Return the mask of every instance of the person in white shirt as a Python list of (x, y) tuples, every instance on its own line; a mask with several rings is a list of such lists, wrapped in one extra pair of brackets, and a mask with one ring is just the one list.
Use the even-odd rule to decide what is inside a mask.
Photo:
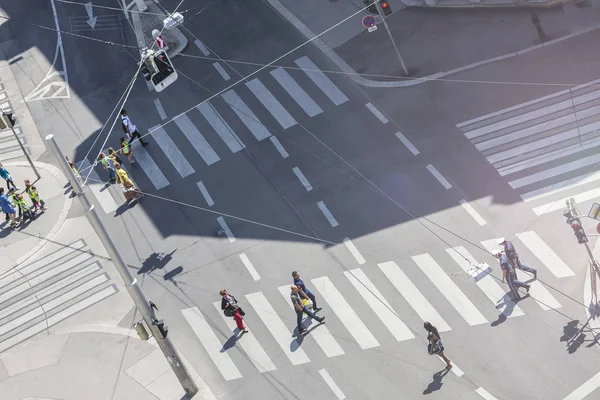
[(131, 144), (135, 138), (139, 138), (138, 139), (142, 146), (148, 145), (149, 143), (143, 141), (141, 136), (136, 127), (129, 118), (125, 109), (121, 109), (121, 114), (123, 130), (128, 134), (129, 138), (129, 144)]

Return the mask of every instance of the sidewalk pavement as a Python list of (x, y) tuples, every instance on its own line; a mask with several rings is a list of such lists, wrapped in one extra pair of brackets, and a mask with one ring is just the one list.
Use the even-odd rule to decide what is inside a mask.
[(338, 1), (323, 3), (318, 0), (307, 0), (300, 2), (289, 0), (267, 0), (270, 4), (296, 27), (308, 39), (336, 26), (318, 38), (314, 43), (346, 73), (363, 75), (354, 78), (359, 84), (376, 87), (399, 87), (426, 81), (426, 79), (409, 79), (425, 77), (430, 79), (459, 68), (474, 66), (505, 55), (515, 56), (518, 52), (600, 28), (600, 4), (596, 1), (569, 3), (556, 8), (532, 10), (538, 15), (542, 29), (548, 38), (546, 42), (542, 42), (532, 21), (530, 8), (484, 9), (406, 8), (397, 0), (389, 1), (394, 12), (386, 21), (409, 71), (409, 78), (405, 77), (387, 32), (382, 23), (378, 23), (376, 31), (370, 33), (362, 26), (361, 19), (368, 14), (360, 9), (364, 7), (360, 0)]
[[(5, 224), (0, 226), (0, 319), (0, 399), (5, 400), (45, 399), (56, 400), (134, 399), (145, 400), (180, 400), (186, 397), (169, 364), (152, 339), (146, 342), (140, 340), (132, 326), (139, 318), (122, 280), (99, 239), (71, 195), (66, 179), (56, 167), (40, 162), (34, 162), (42, 177), (35, 183), (49, 210), (30, 223), (14, 231)], [(4, 164), (21, 187), (24, 179), (36, 178), (28, 164), (23, 162), (8, 162)], [(194, 398), (200, 400), (216, 400), (211, 391), (188, 364), (188, 368), (201, 390)]]

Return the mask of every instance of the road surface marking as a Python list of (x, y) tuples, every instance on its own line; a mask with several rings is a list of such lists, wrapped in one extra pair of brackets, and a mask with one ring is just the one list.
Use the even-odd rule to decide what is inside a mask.
[[(319, 326), (317, 321), (313, 321), (311, 317), (305, 316), (302, 324), (305, 328), (310, 329), (310, 335), (316, 342), (325, 354), (329, 358), (345, 354), (344, 351), (326, 326), (325, 324)], [(291, 289), (290, 288), (291, 284), (278, 287), (278, 290), (294, 312), (295, 310), (290, 298)], [(311, 325), (316, 324), (314, 328)]]
[(191, 328), (202, 344), (204, 348), (226, 381), (242, 378), (242, 375), (232, 360), (227, 352), (221, 351), (223, 347), (222, 341), (216, 336), (211, 327), (197, 306), (192, 308), (182, 309), (181, 311)]
[(87, 185), (95, 196), (103, 211), (107, 214), (116, 211), (119, 207), (113, 197), (109, 190), (108, 191), (109, 187), (104, 183), (97, 173), (93, 167), (89, 171), (89, 177)]
[(381, 270), (409, 304), (421, 318), (424, 321), (428, 321), (438, 328), (439, 331), (443, 332), (451, 330), (450, 326), (446, 323), (436, 310), (423, 295), (418, 289), (409, 279), (405, 273), (401, 270), (395, 262), (391, 261), (389, 262), (379, 263), (378, 266)]
[(600, 188), (596, 188), (588, 191), (584, 192), (571, 196), (549, 203), (536, 207), (532, 209), (536, 215), (540, 215), (555, 211), (564, 209), (566, 200), (572, 198), (578, 203), (582, 203), (589, 200), (600, 197)]
[(232, 129), (217, 112), (212, 105), (206, 102), (196, 107), (202, 114), (212, 127), (225, 143), (230, 150), (235, 153), (246, 147)]
[(470, 326), (488, 323), (487, 319), (482, 314), (467, 297), (434, 259), (427, 253), (411, 257), (413, 260), (450, 303), (466, 321)]
[(587, 381), (566, 397), (565, 396), (564, 400), (582, 400), (584, 399), (593, 392), (600, 386), (600, 373), (598, 373)]
[(153, 133), (153, 137), (156, 142), (182, 178), (193, 174), (195, 171), (168, 134), (161, 126), (155, 126), (150, 128)]
[(492, 396), (491, 394), (481, 387), (479, 387), (476, 391), (476, 393), (480, 395), (483, 399), (488, 400), (497, 400), (496, 397)]
[(397, 132), (395, 135), (407, 148), (413, 155), (417, 155), (420, 153), (416, 147), (400, 132)]
[(235, 347), (240, 346), (247, 357), (254, 365), (260, 373), (272, 371), (277, 369), (272, 361), (258, 341), (246, 321), (244, 321), (245, 326), (248, 328), (249, 332), (245, 333), (240, 332), (233, 318), (229, 317), (226, 317), (221, 309), (221, 301), (213, 302), (214, 306), (223, 319), (227, 326), (237, 338), (235, 342)]
[(239, 253), (239, 257), (250, 274), (254, 280), (255, 281), (256, 281), (260, 280), (260, 276), (249, 259), (245, 253), (241, 253), (240, 255)]
[(269, 138), (275, 147), (279, 152), (284, 159), (288, 157), (289, 157), (289, 155), (283, 147), (279, 140), (274, 136), (272, 136)]
[(426, 166), (427, 170), (438, 180), (438, 182), (447, 190), (453, 187), (452, 186), (442, 175), (433, 165), (430, 164)]
[(355, 312), (342, 296), (342, 295), (333, 284), (327, 276), (317, 278), (310, 280), (321, 294), (332, 310), (363, 350), (379, 346), (379, 343)]
[[(302, 348), (296, 338), (292, 337), (290, 330), (289, 330), (270, 304), (261, 291), (255, 293), (247, 294), (246, 297), (249, 303), (258, 315), (279, 345), (280, 347), (293, 365), (298, 365), (310, 362), (310, 360)], [(290, 319), (295, 321), (295, 317)]]
[[(508, 293), (504, 291), (494, 278), (488, 274), (475, 283), (491, 301), (497, 309), (501, 310), (501, 313), (508, 318), (526, 315), (518, 306), (517, 306)], [(462, 245), (451, 249), (446, 249), (447, 252), (462, 269), (466, 272), (473, 266), (479, 264), (469, 252)], [(469, 261), (465, 260), (466, 257)]]
[(355, 246), (352, 241), (348, 238), (343, 238), (343, 242), (347, 248), (351, 253), (359, 265), (364, 265), (366, 261), (365, 260), (359, 251)]
[(414, 335), (399, 317), (397, 313), (393, 310), (391, 306), (360, 268), (348, 271), (344, 271), (344, 274), (363, 298), (369, 306), (394, 337), (398, 341), (413, 339)]
[(179, 128), (183, 133), (194, 148), (206, 163), (208, 166), (220, 160), (219, 157), (206, 140), (186, 115), (182, 114), (174, 119), (174, 121)]
[(594, 172), (562, 181), (548, 186), (525, 193), (519, 196), (526, 202), (529, 202), (570, 189), (593, 182), (600, 180), (600, 171), (594, 171)]
[(235, 243), (236, 239), (226, 222), (222, 216), (216, 217), (219, 224), (224, 231), (230, 243)]
[(294, 167), (293, 170), (293, 171), (297, 177), (300, 181), (307, 191), (311, 191), (313, 188), (307, 179), (298, 167)]
[(319, 373), (324, 380), (338, 399), (339, 400), (343, 400), (347, 398), (339, 387), (333, 380), (329, 374), (325, 369), (320, 369)]
[(263, 105), (268, 110), (284, 129), (287, 129), (297, 124), (295, 120), (277, 99), (267, 89), (257, 77), (246, 83), (246, 85)]
[(531, 231), (520, 233), (515, 234), (519, 239), (557, 278), (562, 278), (576, 275), (565, 262), (554, 252), (552, 248), (545, 243), (535, 232)]
[(271, 71), (271, 74), (277, 81), (296, 102), (310, 117), (313, 117), (323, 112), (323, 111), (317, 104), (282, 67), (278, 67)]
[(154, 103), (161, 120), (163, 120), (167, 119), (167, 116), (164, 109), (160, 99), (154, 99)]
[(203, 42), (198, 39), (194, 41), (195, 44), (200, 50), (203, 54), (204, 56), (208, 56), (210, 55), (210, 51), (208, 49), (203, 43)]
[(471, 215), (480, 226), (482, 226), (486, 225), (486, 221), (482, 218), (480, 214), (475, 210), (473, 206), (464, 199), (460, 199), (462, 200), (459, 200), (460, 205)]
[(217, 71), (222, 76), (225, 81), (230, 80), (230, 76), (229, 75), (219, 62), (214, 62), (213, 65)]
[[(464, 373), (453, 361), (452, 363), (453, 367), (451, 370), (453, 374), (457, 377), (460, 377), (464, 375)], [(441, 357), (438, 357), (438, 358), (445, 366), (445, 363)]]
[[(536, 280), (530, 283), (531, 287), (529, 292), (537, 304), (545, 311), (562, 307), (561, 305), (552, 295), (540, 282)], [(490, 252), (501, 247), (497, 243), (498, 238), (494, 238), (480, 242)], [(517, 278), (523, 282), (522, 276), (530, 277), (529, 275), (522, 271), (517, 271)], [(524, 291), (520, 290), (521, 296), (524, 296)]]
[(155, 188), (159, 190), (169, 185), (170, 183), (161, 170), (150, 155), (138, 141), (134, 141), (131, 145), (135, 161), (141, 166), (143, 171), (147, 176)]
[(270, 131), (262, 124), (258, 118), (243, 101), (234, 90), (230, 90), (220, 95), (242, 121), (258, 141), (263, 140), (271, 136)]
[(366, 106), (374, 115), (375, 116), (384, 124), (386, 124), (390, 121), (370, 102), (366, 104)]
[(306, 56), (304, 56), (294, 61), (318, 87), (318, 88), (322, 90), (325, 94), (334, 104), (338, 106), (349, 100), (336, 85)]
[(323, 201), (319, 201), (317, 204), (319, 208), (327, 219), (333, 228), (339, 225), (337, 221), (333, 216), (332, 214), (326, 206)]
[(207, 189), (202, 181), (198, 181), (197, 185), (203, 196), (208, 205), (208, 206), (212, 206), (215, 204)]

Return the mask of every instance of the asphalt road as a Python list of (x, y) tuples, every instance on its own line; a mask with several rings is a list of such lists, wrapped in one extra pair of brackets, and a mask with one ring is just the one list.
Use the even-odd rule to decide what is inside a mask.
[[(332, 399), (336, 398), (320, 371), (326, 370), (348, 399), (404, 398), (481, 399), (476, 389), (483, 388), (498, 399), (563, 398), (596, 373), (597, 347), (567, 346), (564, 340), (575, 332), (566, 324), (585, 318), (581, 301), (586, 259), (559, 211), (537, 215), (508, 182), (464, 134), (487, 125), (479, 121), (459, 129), (456, 124), (565, 89), (561, 86), (522, 84), (535, 82), (580, 84), (596, 79), (597, 56), (588, 50), (596, 38), (592, 35), (451, 77), (457, 81), (435, 82), (407, 89), (367, 90), (358, 87), (309, 44), (275, 62), (283, 68), (259, 68), (304, 43), (296, 31), (263, 3), (226, 2), (211, 5), (185, 25), (190, 44), (174, 62), (180, 79), (161, 94), (150, 91), (139, 76), (125, 106), (142, 134), (162, 124), (149, 138), (147, 150), (133, 148), (139, 163), (125, 168), (148, 196), (132, 207), (123, 206), (122, 194), (115, 188), (100, 190), (94, 200), (105, 212), (105, 219), (125, 256), (170, 327), (169, 334), (219, 398)], [(132, 57), (137, 50), (63, 35), (63, 47), (71, 92), (68, 98), (31, 101), (30, 111), (45, 133), (54, 133), (66, 153), (81, 161), (137, 68)], [(496, 305), (500, 274), (483, 242), (502, 236), (513, 238), (524, 261), (539, 270), (540, 285), (514, 309)], [(27, 70), (15, 65), (13, 72), (24, 89), (33, 89), (55, 57), (56, 39), (46, 32), (12, 22), (0, 36), (17, 50), (31, 52)], [(323, 307), (326, 322), (299, 340), (292, 338), (296, 317), (278, 288), (290, 284), (292, 270), (298, 270)], [(240, 300), (253, 336), (231, 339), (231, 330), (213, 304), (224, 286)], [(431, 319), (448, 330), (442, 333), (447, 352), (458, 368), (441, 377), (442, 361), (427, 354), (423, 319)], [(80, 33), (108, 41), (134, 46), (136, 36), (121, 12), (102, 10), (97, 14), (121, 18), (118, 29)], [(52, 27), (54, 23), (51, 7), (20, 8), (14, 1), (5, 10), (13, 17)], [(462, 271), (469, 253), (477, 262), (489, 262), (495, 269), (479, 286)], [(82, 7), (56, 3), (59, 24), (70, 27), (85, 13)], [(242, 101), (230, 106), (221, 95), (223, 91), (236, 94)], [(118, 124), (105, 145), (116, 146), (121, 132)], [(232, 237), (217, 236), (222, 215)], [(538, 189), (573, 176), (562, 174), (533, 188)], [(208, 60), (195, 44), (199, 39), (211, 50)], [(218, 61), (230, 77), (227, 81), (212, 65)], [(518, 109), (533, 112), (555, 100)], [(503, 123), (514, 115), (502, 114), (489, 121)], [(547, 254), (548, 246), (572, 273)], [(535, 204), (561, 200), (562, 192)], [(593, 181), (568, 193), (592, 189)], [(379, 117), (366, 106), (369, 102), (384, 115)], [(396, 134), (401, 133), (414, 147), (406, 146)], [(176, 2), (161, 3), (166, 9), (174, 9)], [(557, 167), (576, 158), (555, 161)], [(507, 80), (521, 85), (490, 83)], [(349, 237), (356, 251), (343, 243)], [(156, 99), (162, 104), (163, 116), (156, 107)], [(312, 64), (327, 74), (315, 74)], [(529, 169), (514, 179), (530, 176)], [(580, 207), (586, 213), (590, 200)]]

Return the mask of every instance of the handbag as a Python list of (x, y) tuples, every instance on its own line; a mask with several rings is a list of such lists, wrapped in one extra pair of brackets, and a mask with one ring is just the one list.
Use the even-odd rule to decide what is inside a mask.
[(238, 307), (237, 310), (241, 316), (245, 316), (245, 313), (241, 307)]
[(442, 340), (437, 340), (434, 344), (429, 343), (428, 346), (428, 352), (430, 355), (437, 354), (445, 350), (441, 341)]
[(228, 307), (224, 309), (223, 312), (226, 317), (233, 317), (235, 313), (235, 311), (230, 307)]
[(311, 300), (309, 299), (302, 299), (302, 301), (303, 305), (309, 309), (311, 309), (313, 308), (313, 304)]

